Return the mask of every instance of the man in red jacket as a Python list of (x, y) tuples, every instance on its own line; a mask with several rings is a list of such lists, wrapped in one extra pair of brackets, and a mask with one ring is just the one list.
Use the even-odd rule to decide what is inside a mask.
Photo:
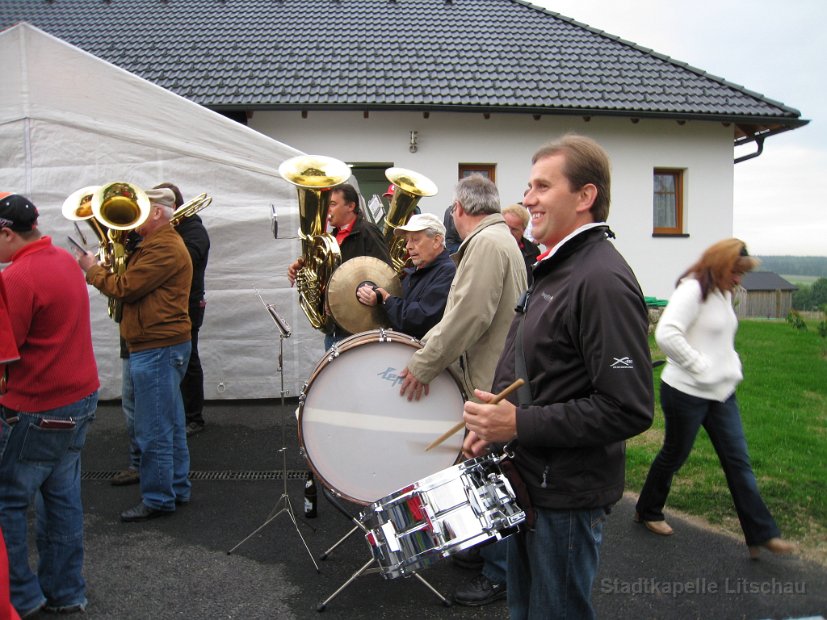
[[(41, 235), (37, 225), (38, 211), (28, 199), (17, 194), (0, 199), (0, 263), (12, 262), (1, 274), (8, 295), (9, 317), (20, 359), (7, 367), (7, 382), (0, 398), (0, 524), (8, 551), (12, 603), (23, 618), (43, 608), (62, 613), (83, 611), (87, 603), (83, 573), (83, 513), (80, 484), (80, 452), (97, 406), (99, 382), (92, 345), (88, 290), (69, 252), (52, 245), (51, 237)], [(33, 498), (37, 516), (38, 569), (36, 575), (29, 566), (27, 511)]]

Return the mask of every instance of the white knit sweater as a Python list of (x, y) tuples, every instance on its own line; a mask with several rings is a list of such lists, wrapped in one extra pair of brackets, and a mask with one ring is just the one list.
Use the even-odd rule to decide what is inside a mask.
[(662, 380), (673, 388), (697, 397), (723, 402), (733, 393), (743, 377), (740, 359), (734, 348), (734, 338), (739, 324), (732, 305), (730, 292), (712, 291), (702, 302), (700, 284), (693, 277), (683, 279), (671, 297), (657, 325), (655, 337), (660, 348), (667, 356), (667, 365), (662, 374)]

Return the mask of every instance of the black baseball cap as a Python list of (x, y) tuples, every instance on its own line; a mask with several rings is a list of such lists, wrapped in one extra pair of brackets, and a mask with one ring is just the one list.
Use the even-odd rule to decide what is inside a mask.
[(37, 222), (38, 216), (38, 211), (34, 204), (25, 197), (18, 194), (11, 194), (0, 198), (0, 229), (4, 228), (8, 228), (16, 232), (24, 232), (32, 230)]

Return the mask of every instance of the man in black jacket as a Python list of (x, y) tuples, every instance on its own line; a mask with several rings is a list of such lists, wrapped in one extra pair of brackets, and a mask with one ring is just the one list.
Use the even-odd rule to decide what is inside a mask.
[(535, 153), (525, 204), (531, 213), (534, 237), (548, 248), (533, 271), (534, 283), (520, 303), (497, 368), (492, 392), (500, 391), (519, 376), (528, 382), (514, 399), (491, 406), (492, 393), (475, 391), (482, 404), (466, 402), (464, 419), (470, 432), (463, 447), (467, 456), (482, 454), (490, 442), (516, 441), (514, 462), (527, 487), (532, 506), (525, 508), (534, 522), (508, 543), (508, 599), (511, 618), (592, 618), (591, 591), (598, 565), (603, 524), (611, 506), (621, 498), (624, 486), (625, 440), (649, 428), (653, 414), (653, 392), (646, 306), (634, 273), (607, 238), (613, 236), (605, 224), (609, 207), (609, 160), (602, 148), (591, 139), (570, 134)]

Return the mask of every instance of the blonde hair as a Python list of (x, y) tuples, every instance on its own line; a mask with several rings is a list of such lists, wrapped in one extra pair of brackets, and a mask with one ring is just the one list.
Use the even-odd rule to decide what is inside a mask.
[(512, 204), (502, 208), (502, 215), (504, 216), (509, 213), (515, 215), (520, 219), (523, 229), (527, 228), (530, 217), (528, 210), (522, 204)]
[(687, 276), (693, 276), (701, 285), (702, 297), (705, 301), (711, 291), (717, 290), (724, 291), (730, 288), (728, 281), (734, 271), (744, 273), (754, 269), (760, 264), (759, 260), (750, 256), (747, 251), (745, 243), (738, 238), (729, 238), (717, 242), (705, 250), (700, 258), (678, 278), (677, 283)]

